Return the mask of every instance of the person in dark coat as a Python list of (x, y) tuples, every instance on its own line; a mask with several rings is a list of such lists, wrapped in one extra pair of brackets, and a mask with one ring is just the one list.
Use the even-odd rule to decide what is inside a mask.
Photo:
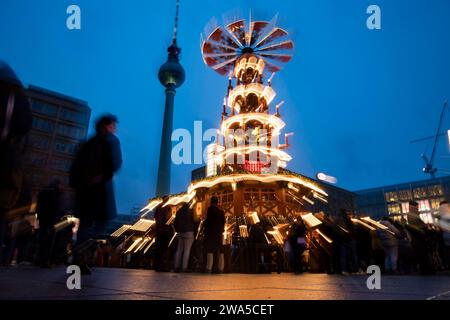
[(24, 91), (22, 84), (10, 66), (0, 59), (0, 164), (0, 255), (4, 248), (5, 244), (7, 228), (7, 223), (6, 218), (7, 212), (13, 208), (18, 200), (23, 186), (23, 158), (25, 151), (25, 139), (32, 126), (32, 116), (29, 101)]
[[(113, 186), (113, 176), (120, 168), (122, 164), (122, 157), (120, 143), (119, 139), (115, 135), (118, 120), (114, 115), (108, 114), (99, 118), (96, 124), (96, 135), (90, 139), (80, 147), (75, 157), (70, 174), (70, 184), (76, 190), (75, 203), (75, 214), (80, 220), (80, 225), (77, 236), (77, 245), (81, 245), (95, 235), (104, 232), (104, 228), (106, 224), (117, 216), (117, 212)], [(83, 265), (82, 269), (88, 273), (87, 266)]]
[(268, 245), (264, 229), (259, 221), (256, 221), (250, 218), (250, 225), (248, 230), (249, 236), (247, 240), (248, 244), (248, 248), (247, 249), (249, 261), (248, 262), (248, 271), (252, 273), (256, 273), (259, 271), (258, 264), (262, 253), (264, 253), (264, 248)]
[(55, 237), (53, 226), (62, 215), (62, 194), (59, 180), (56, 180), (50, 184), (48, 188), (40, 192), (38, 196), (36, 210), (39, 221), (39, 242), (38, 265), (43, 268), (47, 268), (50, 267), (50, 262), (52, 247), (52, 242), (54, 235)]
[(359, 264), (359, 268), (362, 270), (367, 270), (367, 268), (370, 264), (370, 261), (372, 253), (372, 239), (371, 235), (370, 230), (363, 226), (355, 223), (354, 226), (356, 245), (356, 249), (357, 257)]
[(355, 232), (353, 224), (351, 220), (351, 213), (348, 213), (346, 209), (343, 208), (339, 210), (339, 213), (336, 219), (336, 222), (340, 236), (336, 237), (339, 239), (339, 261), (340, 267), (337, 273), (347, 274), (359, 271), (359, 263), (357, 257), (356, 249)]
[(155, 241), (154, 264), (154, 270), (158, 272), (165, 271), (170, 271), (166, 261), (166, 258), (168, 254), (168, 248), (170, 241), (173, 236), (173, 228), (167, 223), (172, 215), (170, 206), (164, 206), (169, 197), (163, 196), (163, 201), (155, 210), (154, 219), (155, 217), (155, 232), (156, 236)]
[(398, 240), (400, 236), (400, 232), (395, 226), (391, 217), (383, 217), (379, 223), (383, 225), (388, 229), (378, 229), (376, 232), (381, 242), (382, 247), (385, 253), (384, 268), (384, 272), (389, 273), (397, 273), (398, 263), (399, 248), (399, 244)]
[(331, 244), (326, 241), (321, 241), (320, 246), (321, 253), (323, 254), (324, 260), (324, 268), (328, 274), (333, 274), (339, 271), (340, 267), (339, 260), (339, 250), (341, 241), (340, 236), (339, 228), (325, 213), (321, 211), (315, 215), (323, 223), (318, 226), (318, 230), (328, 238), (332, 240)]
[(19, 263), (23, 262), (27, 263), (33, 260), (30, 256), (30, 250), (29, 250), (34, 233), (34, 228), (36, 225), (35, 216), (32, 212), (32, 192), (28, 183), (25, 182), (20, 192), (19, 197), (13, 209), (9, 210), (7, 219), (8, 225), (7, 231), (8, 231), (7, 237), (5, 241), (5, 245), (1, 259), (1, 264), (15, 263)]
[(289, 243), (291, 248), (290, 257), (290, 264), (292, 269), (295, 274), (299, 274), (303, 272), (303, 256), (302, 258), (303, 252), (307, 249), (306, 236), (306, 228), (304, 224), (302, 219), (300, 218), (293, 224), (291, 232), (288, 238)]
[(433, 267), (430, 262), (430, 258), (428, 250), (429, 249), (427, 244), (429, 235), (427, 225), (421, 220), (418, 209), (418, 204), (414, 201), (410, 201), (409, 206), (408, 223), (406, 227), (410, 234), (412, 239), (412, 245), (419, 268), (421, 274), (433, 274), (434, 272)]
[[(174, 227), (177, 234), (177, 238), (178, 242), (176, 255), (175, 258), (174, 268), (175, 272), (180, 271), (180, 267), (182, 272), (187, 272), (190, 255), (191, 247), (193, 243), (194, 239), (195, 222), (193, 210), (189, 208), (189, 203), (184, 203), (181, 208), (177, 211), (176, 216), (174, 222)], [(182, 265), (180, 265), (182, 261)]]
[(408, 274), (410, 273), (413, 267), (413, 259), (414, 255), (412, 250), (411, 237), (406, 227), (406, 220), (402, 217), (400, 221), (393, 221), (394, 225), (399, 232), (398, 241), (398, 268), (399, 272), (403, 273)]
[(223, 235), (225, 224), (225, 217), (224, 212), (218, 205), (218, 198), (214, 196), (211, 199), (211, 204), (207, 211), (207, 215), (204, 224), (204, 247), (207, 255), (206, 270), (207, 273), (211, 273), (213, 268), (214, 256), (219, 258), (218, 266), (219, 272), (223, 272), (224, 264), (224, 258), (221, 252), (222, 243)]

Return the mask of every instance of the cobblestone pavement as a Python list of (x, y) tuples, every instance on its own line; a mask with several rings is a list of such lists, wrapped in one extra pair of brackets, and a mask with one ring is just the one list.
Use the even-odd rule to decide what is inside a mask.
[(394, 299), (398, 300), (411, 299), (443, 299), (450, 300), (450, 275), (444, 274), (429, 276), (381, 276), (381, 290), (369, 290), (366, 285), (367, 276), (363, 275), (344, 276), (340, 275), (312, 274), (308, 273), (297, 275), (285, 273), (279, 274), (229, 274), (213, 275), (193, 273), (186, 274), (172, 273), (156, 273), (151, 270), (95, 268), (92, 275), (81, 277), (81, 290), (68, 290), (66, 284), (68, 275), (64, 266), (48, 269), (25, 266), (0, 268), (0, 299), (131, 299), (135, 300), (150, 299), (169, 299), (206, 300), (213, 299), (226, 300), (233, 299), (264, 300), (268, 299), (283, 300), (291, 300), (310, 299), (314, 300), (333, 299)]

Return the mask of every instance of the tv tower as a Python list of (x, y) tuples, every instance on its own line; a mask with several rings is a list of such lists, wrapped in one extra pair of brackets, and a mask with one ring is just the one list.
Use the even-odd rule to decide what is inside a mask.
[(162, 196), (170, 193), (171, 169), (171, 149), (172, 145), (171, 141), (171, 137), (173, 126), (173, 118), (174, 100), (176, 92), (176, 88), (180, 87), (183, 83), (185, 79), (185, 72), (179, 61), (181, 50), (177, 44), (177, 33), (180, 1), (176, 0), (176, 13), (175, 17), (172, 42), (168, 49), (168, 59), (160, 68), (158, 74), (159, 81), (165, 88), (165, 103), (163, 124), (159, 159), (158, 172), (156, 191), (156, 196)]

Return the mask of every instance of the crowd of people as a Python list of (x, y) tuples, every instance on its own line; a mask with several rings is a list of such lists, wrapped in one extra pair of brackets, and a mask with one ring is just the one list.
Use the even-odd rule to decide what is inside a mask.
[[(396, 219), (392, 217), (384, 217), (374, 226), (353, 217), (352, 213), (342, 209), (335, 215), (328, 216), (321, 212), (314, 215), (322, 222), (312, 229), (300, 219), (296, 219), (287, 232), (282, 250), (273, 250), (273, 246), (268, 245), (267, 230), (261, 224), (250, 219), (249, 232), (244, 244), (238, 250), (244, 251), (245, 258), (241, 257), (247, 266), (241, 270), (247, 272), (261, 272), (257, 265), (274, 257), (264, 255), (271, 250), (276, 253), (275, 259), (284, 259), (286, 263), (280, 269), (298, 274), (305, 271), (324, 272), (331, 274), (365, 274), (369, 265), (378, 265), (384, 274), (431, 274), (450, 269), (450, 232), (435, 225), (426, 224), (420, 219), (417, 203), (412, 200), (409, 205), (410, 211), (406, 218)], [(171, 218), (170, 209), (162, 204), (156, 210), (155, 217), (157, 226), (155, 258), (155, 270), (162, 271), (188, 272), (192, 270), (193, 263), (190, 254), (196, 233), (198, 222), (188, 204), (184, 204), (176, 213), (173, 230), (167, 222)], [(223, 239), (225, 220), (224, 215), (218, 204), (217, 198), (213, 197), (206, 218), (203, 222), (203, 235), (201, 242), (202, 251), (193, 255), (204, 255), (203, 264), (195, 270), (210, 273), (213, 269), (217, 272), (224, 272), (224, 262), (227, 258), (226, 249)], [(177, 235), (177, 248), (175, 252), (170, 251), (168, 245), (175, 231)], [(449, 210), (447, 201), (442, 201), (441, 210)], [(323, 236), (329, 241), (323, 241)], [(199, 241), (194, 241), (197, 247)]]
[[(311, 254), (319, 260), (325, 268), (326, 272), (339, 274), (364, 273), (369, 265), (379, 265), (382, 271), (388, 274), (408, 274), (414, 272), (422, 274), (432, 274), (438, 271), (448, 270), (450, 266), (450, 231), (431, 224), (424, 223), (420, 218), (417, 202), (411, 201), (409, 205), (410, 211), (406, 217), (400, 215), (398, 220), (393, 217), (384, 217), (379, 221), (380, 227), (372, 227), (360, 223), (354, 222), (352, 214), (342, 209), (337, 216), (329, 217), (322, 214), (316, 215), (323, 222), (317, 229), (332, 238), (332, 243), (328, 245), (320, 245), (313, 248)], [(444, 200), (441, 204), (441, 212), (448, 211), (448, 203)]]
[[(191, 250), (199, 221), (188, 203), (184, 203), (176, 213), (173, 226), (168, 222), (172, 215), (170, 207), (164, 205), (168, 198), (163, 196), (163, 202), (156, 208), (154, 217), (156, 226), (154, 259), (153, 268), (157, 271), (192, 272), (191, 264)], [(223, 210), (218, 205), (218, 198), (213, 196), (211, 199), (211, 204), (207, 211), (207, 215), (203, 222), (202, 232), (203, 238), (202, 242), (203, 246), (203, 251), (206, 257), (203, 271), (207, 273), (211, 273), (215, 272), (222, 273), (224, 269), (223, 236), (225, 225), (225, 215)], [(175, 255), (175, 259), (170, 259), (169, 242), (173, 235), (176, 231), (177, 243), (177, 247)], [(174, 261), (173, 267), (169, 264), (172, 260)]]

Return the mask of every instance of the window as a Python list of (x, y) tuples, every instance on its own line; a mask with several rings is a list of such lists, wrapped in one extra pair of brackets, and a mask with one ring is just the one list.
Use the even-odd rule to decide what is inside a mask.
[(394, 202), (398, 201), (398, 196), (397, 192), (389, 192), (385, 193), (385, 196), (386, 202)]
[(32, 111), (34, 111), (52, 118), (56, 117), (58, 112), (58, 108), (57, 106), (48, 104), (44, 102), (36, 100), (32, 102), (31, 107)]
[(88, 114), (84, 113), (73, 111), (66, 109), (62, 109), (60, 115), (61, 119), (72, 122), (83, 124), (87, 122), (87, 115)]
[(255, 201), (259, 201), (260, 199), (259, 194), (259, 190), (255, 188), (249, 188), (245, 190), (244, 195), (244, 199), (247, 201), (251, 201), (251, 200)]
[(65, 143), (63, 142), (57, 141), (55, 144), (55, 151), (64, 152), (66, 147), (65, 148)]
[(261, 199), (264, 201), (276, 201), (275, 190), (273, 189), (262, 189), (261, 194)]
[(388, 206), (388, 210), (389, 214), (397, 214), (401, 213), (400, 206), (399, 204), (389, 204)]
[(228, 204), (233, 202), (233, 193), (230, 189), (230, 191), (226, 190), (228, 191), (218, 192), (216, 192), (211, 195), (214, 196), (218, 197), (220, 206), (221, 205)]
[(420, 214), (420, 218), (426, 223), (428, 224), (432, 224), (433, 222), (433, 217), (431, 213), (423, 213), (425, 214)]
[(60, 140), (57, 140), (54, 146), (54, 150), (61, 153), (72, 154), (74, 154), (76, 150), (76, 144)]
[(408, 201), (412, 200), (412, 194), (411, 190), (401, 190), (397, 193), (399, 194), (399, 199), (402, 201)]
[(70, 171), (71, 161), (67, 159), (53, 158), (52, 160), (51, 158), (50, 165), (51, 169), (61, 171)]
[(441, 185), (433, 185), (428, 187), (428, 191), (430, 196), (439, 196), (443, 195), (443, 190)]
[(84, 130), (80, 128), (76, 127), (73, 127), (65, 125), (60, 124), (59, 126), (58, 124), (58, 134), (72, 138), (77, 139), (82, 139), (84, 136)]
[(409, 202), (402, 202), (401, 205), (402, 209), (402, 213), (408, 213), (409, 211)]
[(32, 126), (34, 129), (42, 131), (48, 133), (52, 133), (54, 130), (55, 125), (53, 122), (43, 119), (37, 117), (33, 117), (33, 122)]
[(39, 135), (30, 135), (29, 138), (29, 144), (33, 147), (39, 149), (44, 150), (48, 149), (50, 141), (51, 140), (47, 137)]
[(233, 201), (233, 192), (231, 191), (223, 191), (221, 195), (221, 203), (232, 203)]
[(421, 187), (419, 188), (415, 188), (414, 191), (414, 197), (417, 199), (423, 198), (427, 197), (427, 188), (425, 187)]
[(436, 199), (431, 199), (431, 208), (434, 210), (438, 210), (440, 206), (440, 202), (444, 200), (443, 198), (434, 198)]
[(431, 211), (430, 204), (429, 200), (419, 200), (418, 203), (418, 208), (419, 212), (427, 211)]
[(36, 153), (30, 153), (26, 155), (25, 162), (30, 165), (39, 166), (41, 167), (46, 165), (47, 157), (47, 155), (46, 154)]
[(77, 145), (73, 143), (68, 143), (67, 145), (66, 152), (70, 154), (75, 154), (77, 150)]

